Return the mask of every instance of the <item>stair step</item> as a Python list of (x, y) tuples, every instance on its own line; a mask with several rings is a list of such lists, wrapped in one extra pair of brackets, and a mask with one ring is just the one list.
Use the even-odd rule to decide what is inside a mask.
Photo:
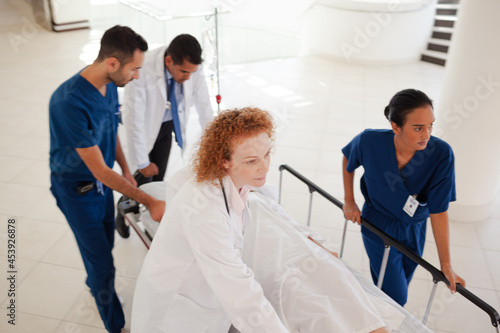
[(433, 31), (447, 33), (453, 33), (454, 29), (455, 28), (447, 27), (435, 27), (437, 26), (433, 27)]
[(439, 15), (452, 15), (456, 16), (459, 8), (459, 5), (457, 4), (436, 4), (436, 14)]
[(440, 45), (447, 46), (449, 47), (451, 42), (449, 41), (451, 40), (445, 40), (441, 39), (431, 38), (430, 40), (429, 38), (429, 43)]
[(457, 9), (461, 6), (460, 5), (459, 3), (439, 3), (435, 4), (435, 7), (441, 9)]
[(445, 66), (446, 62), (446, 60), (444, 59), (436, 58), (422, 54), (420, 60), (426, 62), (431, 63), (442, 66)]
[(443, 53), (447, 53), (449, 48), (449, 46), (436, 43), (429, 42), (427, 45), (427, 49), (430, 50)]
[(433, 31), (431, 37), (435, 39), (446, 40), (451, 40), (452, 34), (451, 32), (443, 32)]
[(439, 59), (446, 60), (447, 58), (447, 54), (445, 53), (429, 50), (424, 50), (422, 53), (422, 55)]
[(456, 16), (436, 15), (435, 16), (434, 26), (444, 27), (448, 27), (452, 28), (457, 19)]
[(446, 40), (450, 40), (454, 29), (449, 27), (439, 27), (435, 26), (434, 28), (433, 26), (432, 37), (432, 38)]
[(439, 15), (443, 15), (456, 16), (458, 14), (458, 10), (456, 9), (442, 9), (436, 8), (436, 14)]
[(457, 17), (456, 16), (442, 15), (435, 15), (435, 20), (451, 21), (455, 22), (457, 19)]
[(444, 9), (455, 10), (459, 9), (460, 5), (456, 3), (450, 4), (452, 3), (439, 3), (434, 6), (438, 9)]
[(459, 0), (438, 0), (438, 4), (459, 4)]

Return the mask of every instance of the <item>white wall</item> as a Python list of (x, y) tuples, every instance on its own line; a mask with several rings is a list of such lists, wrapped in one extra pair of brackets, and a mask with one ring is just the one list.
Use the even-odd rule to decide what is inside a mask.
[(413, 0), (405, 4), (405, 1), (373, 1), (323, 0), (314, 5), (304, 16), (304, 32), (303, 36), (304, 48), (310, 54), (320, 55), (342, 61), (367, 64), (397, 64), (418, 61), (430, 38), (435, 12), (434, 1), (424, 0), (419, 1)]
[(462, 0), (445, 70), (445, 77), (439, 105), (436, 112), (440, 126), (443, 130), (439, 135), (453, 147), (456, 159), (457, 202), (451, 205), (449, 213), (452, 219), (462, 221), (476, 221), (484, 219), (491, 215), (500, 176), (500, 147), (498, 138), (500, 118), (500, 46), (498, 42), (500, 2), (488, 0)]

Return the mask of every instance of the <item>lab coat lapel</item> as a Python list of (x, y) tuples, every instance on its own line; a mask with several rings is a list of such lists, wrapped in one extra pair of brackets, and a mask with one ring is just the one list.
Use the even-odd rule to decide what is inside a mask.
[(231, 217), (231, 222), (233, 226), (233, 231), (235, 242), (235, 248), (242, 250), (243, 246), (243, 234), (242, 225), (238, 218), (234, 213)]
[(154, 68), (155, 68), (154, 73), (156, 77), (156, 83), (155, 85), (162, 97), (164, 102), (166, 103), (167, 99), (166, 90), (166, 83), (164, 74), (165, 64), (164, 56), (165, 50), (167, 48), (161, 48), (156, 56)]
[[(179, 116), (182, 134), (185, 143), (184, 145), (186, 148), (188, 138), (187, 137), (187, 122), (188, 122), (191, 105), (193, 94), (193, 76), (182, 84), (183, 94), (183, 105), (182, 110), (180, 110)], [(182, 153), (184, 153), (184, 149), (182, 149)]]
[[(231, 202), (231, 198), (235, 193), (236, 189), (230, 177), (228, 176), (223, 178), (223, 182), (226, 193), (226, 196), (229, 208), (230, 214), (230, 220), (232, 231), (233, 229), (233, 234), (235, 242), (235, 248), (242, 249), (243, 247), (243, 227), (242, 222), (238, 216), (236, 211), (234, 210)], [(235, 194), (238, 195), (240, 194)]]
[(186, 125), (187, 120), (189, 116), (192, 101), (193, 93), (193, 85), (194, 79), (192, 76), (191, 78), (183, 83), (183, 87), (184, 91), (183, 90), (184, 98), (184, 113), (182, 117), (182, 122), (181, 122), (183, 130), (184, 131), (185, 131)]

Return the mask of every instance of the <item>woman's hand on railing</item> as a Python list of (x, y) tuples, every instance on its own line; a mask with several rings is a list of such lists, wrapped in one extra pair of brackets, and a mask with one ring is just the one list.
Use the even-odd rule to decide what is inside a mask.
[(346, 201), (344, 204), (343, 209), (344, 215), (346, 219), (358, 224), (359, 226), (361, 223), (361, 217), (360, 215), (361, 213), (357, 205), (354, 201)]
[(450, 264), (449, 266), (447, 266), (441, 267), (441, 270), (450, 283), (448, 287), (452, 293), (456, 293), (456, 285), (457, 283), (465, 287), (465, 280), (455, 273), (452, 268)]

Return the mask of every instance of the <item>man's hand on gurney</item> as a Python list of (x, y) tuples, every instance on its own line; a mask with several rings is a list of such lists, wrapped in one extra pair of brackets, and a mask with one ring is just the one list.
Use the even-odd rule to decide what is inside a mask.
[(158, 174), (159, 172), (158, 168), (156, 164), (152, 162), (150, 162), (150, 164), (146, 167), (142, 169), (139, 170), (142, 175), (147, 178), (152, 177)]
[(131, 174), (129, 170), (127, 170), (122, 173), (123, 177), (135, 187), (137, 187), (137, 182), (132, 174)]
[(452, 293), (456, 293), (456, 285), (457, 283), (465, 287), (465, 280), (455, 273), (452, 268), (451, 265), (446, 265), (448, 266), (441, 267), (441, 270), (450, 283), (450, 287), (449, 285), (448, 287)]
[(344, 204), (343, 209), (344, 215), (346, 219), (358, 224), (359, 226), (361, 223), (361, 219), (360, 215), (361, 213), (357, 205), (354, 201), (348, 200), (346, 200)]
[(145, 204), (146, 208), (148, 209), (151, 216), (154, 221), (159, 222), (160, 222), (164, 214), (165, 208), (165, 201), (157, 200), (158, 199), (154, 199), (150, 202), (152, 203)]
[(309, 236), (308, 235), (308, 239), (309, 239), (316, 244), (322, 248), (326, 251), (330, 253), (336, 257), (338, 258), (338, 253), (332, 251), (326, 248), (321, 244), (319, 243), (315, 240)]

